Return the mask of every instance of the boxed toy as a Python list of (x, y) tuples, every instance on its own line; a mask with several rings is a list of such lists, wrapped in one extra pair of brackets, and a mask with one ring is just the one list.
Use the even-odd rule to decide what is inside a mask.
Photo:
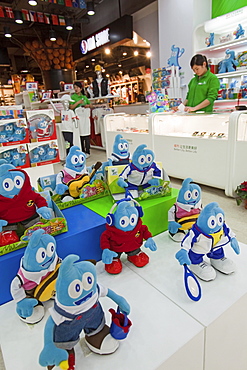
[(48, 140), (50, 141), (40, 142), (35, 142), (27, 144), (28, 145), (28, 149), (31, 166), (31, 167), (35, 167), (48, 164), (56, 163), (60, 161), (59, 156), (58, 145), (57, 140)]
[(25, 168), (30, 167), (30, 162), (28, 153), (27, 144), (20, 144), (18, 145), (14, 145), (7, 147), (0, 147), (0, 159), (4, 159), (5, 160), (9, 163), (13, 165), (17, 168)]
[(5, 119), (23, 118), (25, 117), (24, 109), (23, 109), (22, 105), (16, 105), (14, 106), (0, 106), (0, 120)]
[(53, 140), (57, 138), (56, 133), (56, 129), (54, 113), (53, 109), (45, 109), (43, 110), (31, 110), (26, 112), (27, 120), (29, 129), (30, 137), (30, 142)]
[[(161, 170), (162, 175), (159, 181), (159, 185), (155, 186), (150, 186), (144, 189), (140, 187), (138, 191), (134, 190), (135, 194), (130, 191), (131, 195), (138, 201), (150, 198), (154, 198), (166, 196), (171, 195), (170, 180), (169, 182), (168, 177), (165, 173), (160, 162), (156, 162), (157, 167)], [(106, 168), (106, 174), (109, 190), (112, 196), (116, 201), (120, 199), (124, 198), (125, 189), (119, 186), (117, 183), (119, 176), (126, 167), (126, 165), (120, 165), (118, 166), (110, 166)]]
[(29, 141), (27, 123), (25, 118), (21, 118), (23, 119), (4, 119), (0, 120), (0, 146), (10, 146), (13, 144), (19, 144), (28, 143)]
[(67, 223), (65, 218), (62, 212), (52, 200), (50, 196), (48, 190), (40, 193), (46, 200), (48, 204), (48, 206), (52, 211), (53, 216), (50, 220), (46, 220), (41, 217), (41, 221), (32, 226), (25, 230), (24, 234), (20, 238), (20, 240), (12, 244), (4, 245), (4, 234), (0, 232), (0, 256), (11, 252), (27, 246), (30, 237), (34, 231), (41, 228), (45, 230), (45, 233), (49, 234), (54, 236), (68, 231)]

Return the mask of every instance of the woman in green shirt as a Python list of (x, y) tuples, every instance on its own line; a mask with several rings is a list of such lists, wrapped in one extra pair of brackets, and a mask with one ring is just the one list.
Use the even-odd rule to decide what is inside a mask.
[(74, 87), (75, 93), (71, 95), (71, 100), (72, 100), (75, 102), (70, 104), (70, 109), (74, 110), (78, 107), (82, 106), (86, 108), (91, 107), (89, 99), (84, 95), (82, 94), (83, 88), (81, 82), (74, 82)]
[(195, 75), (191, 80), (188, 85), (188, 92), (185, 100), (183, 103), (185, 106), (185, 111), (190, 112), (201, 111), (208, 112), (212, 112), (213, 110), (214, 101), (216, 100), (220, 86), (220, 83), (217, 77), (209, 70), (207, 58), (200, 54), (196, 54), (198, 55), (193, 56), (191, 60), (190, 65)]

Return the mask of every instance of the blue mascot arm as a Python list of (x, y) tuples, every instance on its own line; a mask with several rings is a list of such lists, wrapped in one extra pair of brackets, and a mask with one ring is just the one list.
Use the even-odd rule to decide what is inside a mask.
[(188, 251), (184, 249), (182, 249), (178, 251), (175, 256), (178, 261), (179, 261), (180, 265), (186, 264), (189, 265), (191, 264), (191, 260), (190, 260), (188, 255)]
[(153, 178), (149, 180), (148, 183), (149, 184), (152, 186), (158, 186), (160, 184), (160, 180), (156, 178)]
[(48, 207), (44, 206), (43, 207), (37, 208), (37, 212), (45, 219), (50, 219), (51, 217), (51, 211)]
[(2, 227), (7, 225), (9, 223), (5, 220), (0, 220), (0, 232), (2, 232)]
[(126, 300), (121, 296), (117, 294), (113, 291), (110, 289), (108, 289), (108, 291), (107, 296), (115, 302), (119, 307), (121, 312), (127, 315), (130, 313), (130, 306)]
[(128, 187), (128, 185), (120, 176), (118, 180), (117, 179), (117, 183), (120, 187), (124, 188)]
[(148, 248), (152, 251), (156, 251), (157, 249), (156, 243), (154, 241), (152, 237), (151, 237), (147, 239), (144, 245), (144, 247)]
[(64, 194), (65, 191), (68, 190), (68, 186), (66, 184), (60, 183), (58, 184), (57, 184), (55, 188), (55, 192), (60, 195)]
[(179, 223), (174, 221), (170, 221), (168, 224), (168, 228), (169, 232), (173, 234), (177, 233), (178, 229), (182, 226)]
[(46, 367), (44, 366), (54, 365), (59, 366), (59, 365), (62, 361), (66, 361), (68, 358), (68, 354), (66, 350), (57, 348), (54, 343), (53, 340), (53, 333), (55, 325), (54, 322), (51, 317), (49, 317), (46, 323), (45, 329), (44, 332), (44, 347), (41, 352), (39, 358), (39, 363), (40, 365)]
[(16, 311), (18, 315), (25, 318), (30, 317), (33, 313), (33, 309), (38, 303), (37, 299), (33, 298), (25, 298), (23, 299), (17, 303)]
[(104, 249), (102, 255), (102, 262), (105, 264), (111, 264), (113, 260), (113, 258), (118, 256), (118, 254), (116, 252), (112, 251), (109, 249)]
[(235, 237), (231, 239), (230, 244), (232, 248), (236, 254), (240, 254), (240, 248), (237, 240)]

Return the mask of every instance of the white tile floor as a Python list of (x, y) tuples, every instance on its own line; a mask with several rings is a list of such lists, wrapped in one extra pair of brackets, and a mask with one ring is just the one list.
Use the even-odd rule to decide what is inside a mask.
[[(162, 362), (168, 364), (163, 369), (170, 370), (203, 370), (203, 365), (200, 359), (203, 343), (203, 328), (220, 315), (220, 306), (213, 310), (213, 315), (208, 316), (201, 310), (202, 302), (197, 305), (189, 301), (183, 289), (182, 274), (181, 268), (173, 257), (177, 247), (164, 233), (155, 237), (159, 248), (158, 252), (154, 253), (150, 252), (151, 263), (143, 269), (137, 269), (125, 260), (123, 272), (118, 276), (111, 276), (105, 273), (103, 266), (100, 262), (97, 268), (100, 282), (126, 297), (130, 302), (132, 310), (130, 318), (133, 322), (133, 326), (127, 339), (122, 342), (117, 352), (110, 356), (98, 356), (87, 351), (82, 339), (81, 345), (76, 345), (76, 370), (85, 368), (95, 370), (114, 369), (121, 370), (130, 369), (143, 370), (162, 369)], [(0, 370), (36, 370), (41, 369), (37, 362), (38, 355), (42, 347), (44, 320), (33, 327), (20, 322), (15, 313), (15, 307), (12, 301), (0, 307)], [(210, 284), (202, 283), (204, 297), (206, 301), (207, 294), (213, 301), (212, 294), (216, 297), (221, 297), (221, 289), (226, 288), (223, 295), (223, 301), (224, 309), (243, 294), (246, 278), (245, 269), (247, 258), (241, 260), (241, 256), (233, 256), (235, 262), (240, 271), (232, 276), (226, 277), (219, 274), (219, 278)], [(227, 222), (235, 232), (239, 241), (245, 243), (247, 239), (246, 216), (247, 211), (242, 206), (238, 207), (234, 199), (226, 197), (223, 190), (211, 188), (202, 185), (202, 193), (203, 205), (216, 200), (224, 210)], [(192, 343), (198, 351), (193, 363), (184, 355), (181, 367), (173, 367), (175, 354), (186, 347), (186, 343)], [(104, 151), (92, 149), (91, 156), (87, 161), (88, 166), (99, 160), (106, 160)], [(109, 322), (108, 308), (112, 306), (110, 299), (104, 298), (102, 304)], [(181, 180), (171, 178), (171, 186), (180, 188)], [(239, 370), (246, 370), (246, 364), (241, 363), (235, 367)], [(172, 280), (169, 274), (171, 267), (174, 273)], [(215, 293), (210, 292), (210, 286), (215, 288)], [(238, 278), (241, 283), (237, 290)], [(62, 165), (57, 165), (57, 173)], [(217, 298), (217, 305), (222, 301)], [(240, 247), (245, 250), (245, 244)], [(169, 269), (165, 268), (167, 261)], [(235, 293), (228, 294), (228, 290)], [(226, 280), (230, 285), (225, 285)]]

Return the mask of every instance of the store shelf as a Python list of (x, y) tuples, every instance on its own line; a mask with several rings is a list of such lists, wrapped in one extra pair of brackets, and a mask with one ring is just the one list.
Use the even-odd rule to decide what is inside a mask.
[(206, 53), (211, 51), (220, 50), (222, 49), (225, 50), (230, 47), (235, 47), (240, 45), (241, 44), (247, 44), (247, 37), (242, 37), (244, 38), (234, 40), (230, 40), (226, 42), (214, 45), (206, 48), (200, 49), (199, 48), (198, 53)]
[(236, 77), (244, 75), (247, 75), (247, 69), (243, 69), (245, 70), (237, 70), (233, 72), (223, 73), (216, 74), (217, 77), (220, 78), (225, 78), (225, 77), (227, 78)]

